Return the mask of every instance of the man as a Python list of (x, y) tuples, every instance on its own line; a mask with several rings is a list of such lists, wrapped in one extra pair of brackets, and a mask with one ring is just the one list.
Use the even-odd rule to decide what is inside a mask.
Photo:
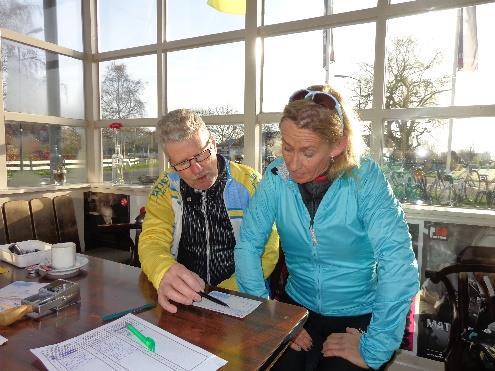
[[(205, 284), (238, 290), (235, 275), (234, 250), (243, 213), (260, 179), (260, 175), (250, 167), (227, 160), (217, 153), (216, 142), (199, 115), (189, 110), (179, 109), (166, 114), (157, 124), (157, 132), (171, 167), (159, 177), (150, 194), (146, 208), (146, 214), (139, 243), (139, 255), (143, 271), (157, 289), (159, 303), (167, 311), (175, 313), (177, 308), (171, 301), (187, 305), (202, 299), (198, 293), (204, 290)], [(278, 259), (278, 236), (273, 229), (261, 260), (265, 279), (271, 274)]]

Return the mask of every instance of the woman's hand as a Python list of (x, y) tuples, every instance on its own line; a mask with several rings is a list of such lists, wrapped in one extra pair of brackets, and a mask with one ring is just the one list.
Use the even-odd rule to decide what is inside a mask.
[(361, 333), (356, 328), (346, 328), (346, 333), (334, 333), (328, 336), (323, 345), (322, 350), (323, 356), (328, 357), (335, 356), (343, 358), (356, 365), (363, 368), (368, 368), (368, 365), (366, 364), (361, 356), (359, 349), (359, 345)]
[(294, 351), (299, 351), (303, 350), (308, 351), (311, 349), (312, 345), (312, 339), (308, 332), (303, 328), (295, 338), (295, 339), (291, 341), (290, 345), (291, 349), (296, 350)]

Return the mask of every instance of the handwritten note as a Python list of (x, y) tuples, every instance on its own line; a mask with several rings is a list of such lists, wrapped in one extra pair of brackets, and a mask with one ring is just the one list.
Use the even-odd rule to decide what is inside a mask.
[(199, 307), (240, 318), (243, 318), (255, 310), (262, 302), (255, 300), (217, 291), (208, 292), (210, 295), (224, 302), (230, 306), (226, 307), (203, 298), (200, 302), (193, 303), (193, 305)]
[[(197, 370), (205, 371), (216, 370), (225, 365), (226, 361), (132, 314), (128, 315), (76, 337), (57, 344), (30, 350), (32, 353), (40, 359), (49, 371), (69, 371), (76, 370), (80, 371), (127, 370)], [(151, 352), (138, 341), (126, 328), (128, 322), (135, 327), (144, 335), (155, 340), (155, 352)]]

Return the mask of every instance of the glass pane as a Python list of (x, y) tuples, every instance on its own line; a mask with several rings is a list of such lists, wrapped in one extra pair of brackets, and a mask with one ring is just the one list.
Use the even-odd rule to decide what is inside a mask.
[[(265, 0), (265, 7), (264, 24), (271, 24), (316, 17), (331, 14), (341, 13), (350, 11), (375, 7), (378, 0), (355, 0), (351, 1), (345, 0), (307, 0), (303, 1), (297, 0)], [(328, 9), (325, 14), (326, 7)]]
[[(495, 82), (495, 72), (493, 68), (495, 61), (495, 51), (492, 46), (493, 20), (495, 13), (495, 4), (487, 4), (474, 7), (477, 18), (467, 18), (474, 13), (463, 8), (462, 16), (464, 33), (456, 38), (457, 23), (462, 13), (455, 9), (399, 18), (388, 21), (386, 64), (387, 72), (385, 108), (400, 108), (456, 105), (491, 104), (495, 103), (495, 96), (490, 93)], [(463, 40), (462, 44), (464, 52), (459, 58), (454, 58), (457, 40)], [(469, 62), (471, 47), (477, 46), (477, 65)], [(476, 28), (477, 38), (469, 37), (470, 25)], [(454, 77), (456, 82), (454, 89), (451, 84)], [(467, 19), (475, 19), (470, 23)], [(416, 27), (419, 23), (423, 27)]]
[[(372, 89), (374, 56), (375, 24), (370, 23), (341, 27), (333, 29), (333, 62), (323, 65), (324, 56), (323, 43), (323, 30), (274, 37), (265, 39), (263, 98), (263, 112), (281, 111), (286, 103), (291, 93), (301, 88), (317, 83), (324, 83), (327, 79), (326, 66), (328, 70), (328, 81), (352, 101), (357, 108), (366, 108), (371, 106), (371, 98), (368, 91), (368, 86)], [(360, 47), (356, 48), (357, 43)]]
[(7, 111), (75, 118), (84, 118), (83, 71), (82, 61), (48, 52), (35, 48), (4, 40), (2, 44), (2, 53), (5, 65), (4, 70), (5, 92), (6, 98), (4, 107)]
[(226, 158), (235, 162), (242, 163), (244, 159), (244, 124), (212, 125), (208, 125), (209, 130), (215, 138), (217, 146), (218, 152)]
[(122, 119), (148, 117), (156, 117), (157, 112), (156, 66), (157, 62), (156, 55), (145, 56), (123, 59), (107, 62), (100, 63), (100, 106), (102, 119)]
[[(495, 152), (491, 138), (495, 136), (495, 129), (492, 118), (452, 119), (452, 143), (449, 156), (448, 140), (450, 120), (433, 120), (386, 121), (384, 127), (384, 168), (396, 196), (403, 202), (434, 204), (444, 206), (490, 208), (495, 208)], [(487, 135), (480, 136), (479, 132)]]
[(65, 165), (66, 183), (80, 183), (86, 181), (85, 132), (84, 128), (53, 125), (47, 125), (22, 122), (6, 122), (7, 171), (8, 175), (7, 183), (9, 187), (34, 186), (53, 184), (55, 180), (53, 175), (56, 165), (60, 162)]
[[(82, 31), (81, 0), (61, 0), (48, 2), (41, 0), (0, 0), (0, 27), (6, 28), (29, 36), (80, 51), (82, 51)], [(52, 6), (45, 6), (49, 4)]]
[(149, 184), (156, 180), (159, 173), (158, 166), (158, 147), (155, 135), (155, 127), (141, 127), (139, 128), (121, 128), (116, 135), (112, 129), (102, 129), (103, 176), (103, 180), (108, 182), (112, 181), (112, 156), (115, 152), (115, 140), (117, 139), (121, 146), (122, 152), (124, 159), (124, 180), (126, 184)]
[(267, 124), (263, 124), (262, 126), (261, 151), (260, 157), (262, 166), (261, 166), (263, 174), (268, 165), (277, 157), (281, 156), (281, 139), (279, 125), (278, 123), (271, 123)]
[(209, 110), (214, 114), (231, 113), (244, 113), (244, 42), (239, 42), (230, 44), (218, 45), (168, 53), (168, 70), (167, 74), (168, 108), (170, 110), (184, 107), (200, 111)]
[(105, 51), (121, 49), (137, 46), (152, 44), (157, 43), (157, 29), (156, 0), (142, 0), (138, 1), (130, 0), (107, 0), (103, 1), (98, 1), (98, 21), (99, 51)]
[(180, 39), (234, 30), (243, 29), (245, 24), (245, 17), (242, 15), (231, 14), (220, 12), (213, 8), (207, 5), (207, 1), (187, 0), (169, 0), (167, 3), (167, 18), (166, 22), (167, 28), (167, 40), (173, 40)]

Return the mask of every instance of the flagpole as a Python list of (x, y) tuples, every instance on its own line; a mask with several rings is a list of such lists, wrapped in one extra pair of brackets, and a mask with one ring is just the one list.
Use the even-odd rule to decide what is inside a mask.
[[(332, 59), (333, 49), (333, 36), (331, 28), (323, 29), (323, 51), (324, 49), (323, 56), (323, 64), (325, 71), (325, 83), (328, 84), (330, 76), (330, 60)], [(324, 14), (327, 15), (333, 14), (333, 7), (332, 0), (324, 0)]]
[[(457, 12), (457, 17), (455, 38), (454, 57), (452, 72), (451, 99), (450, 106), (454, 106), (455, 102), (456, 82), (456, 77), (458, 66), (458, 58), (460, 38), (460, 29), (462, 26), (461, 22), (462, 22), (461, 16), (462, 14), (463, 8), (459, 8)], [(452, 138), (453, 124), (453, 117), (449, 118), (448, 135), (448, 144), (446, 162), (446, 173), (450, 173), (451, 155)]]

